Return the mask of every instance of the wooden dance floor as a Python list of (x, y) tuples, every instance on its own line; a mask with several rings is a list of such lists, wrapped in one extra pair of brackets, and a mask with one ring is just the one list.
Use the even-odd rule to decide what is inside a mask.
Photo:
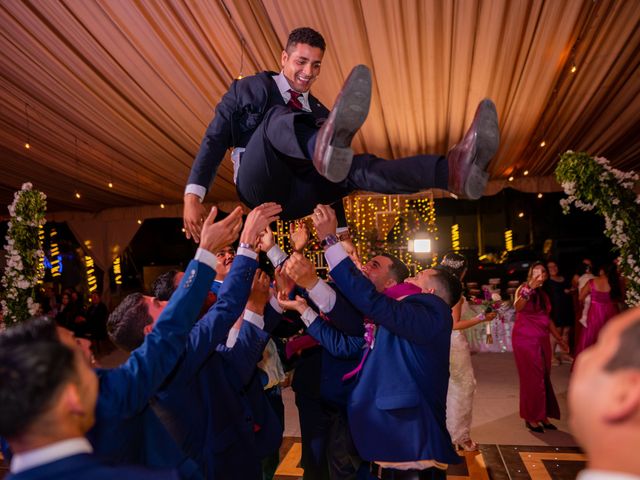
[[(479, 452), (465, 452), (463, 463), (449, 467), (447, 478), (451, 480), (573, 480), (586, 465), (586, 459), (579, 448), (575, 447), (528, 446), (516, 445), (481, 445)], [(302, 479), (303, 471), (299, 464), (300, 458), (300, 439), (295, 437), (285, 437), (281, 449), (281, 456), (282, 460), (276, 472), (275, 480), (295, 480)]]

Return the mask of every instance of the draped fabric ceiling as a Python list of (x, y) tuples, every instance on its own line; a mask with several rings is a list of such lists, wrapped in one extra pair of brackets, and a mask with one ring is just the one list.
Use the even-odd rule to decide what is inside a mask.
[[(571, 149), (607, 156), (618, 169), (638, 169), (640, 148), (640, 5), (637, 1), (583, 0), (236, 0), (3, 0), (0, 4), (0, 204), (6, 204), (24, 181), (31, 181), (48, 195), (50, 211), (98, 212), (109, 208), (180, 203), (190, 166), (214, 107), (234, 77), (266, 69), (278, 70), (282, 46), (290, 29), (306, 24), (324, 33), (328, 46), (320, 77), (312, 91), (330, 107), (350, 69), (359, 62), (371, 66), (374, 82), (371, 112), (354, 145), (357, 151), (368, 151), (390, 159), (422, 152), (444, 152), (462, 136), (480, 98), (491, 97), (497, 105), (502, 133), (501, 149), (490, 165), (492, 183), (486, 193), (495, 193), (514, 174), (514, 186), (533, 192), (557, 189), (551, 178), (560, 152)], [(228, 157), (220, 169), (207, 201), (237, 200)]]

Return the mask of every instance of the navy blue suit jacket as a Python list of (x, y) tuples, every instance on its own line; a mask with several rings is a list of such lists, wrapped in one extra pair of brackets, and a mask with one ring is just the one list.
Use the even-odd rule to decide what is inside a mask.
[(459, 458), (453, 449), (446, 427), (446, 399), (449, 375), (449, 355), (452, 326), (451, 308), (439, 297), (429, 294), (410, 295), (399, 302), (376, 291), (372, 283), (362, 275), (350, 259), (346, 258), (331, 270), (331, 275), (337, 286), (360, 311), (377, 325), (374, 348), (370, 352), (350, 397), (348, 408), (349, 422), (354, 442), (364, 460), (375, 461), (404, 462), (430, 459), (445, 463), (459, 463)]
[(78, 454), (15, 474), (9, 474), (4, 480), (89, 480), (175, 480), (179, 478), (176, 473), (158, 470), (150, 470), (138, 467), (116, 466), (111, 466), (100, 460), (96, 456), (88, 454)]
[(173, 370), (184, 352), (186, 342), (215, 274), (209, 266), (194, 260), (188, 265), (181, 283), (163, 311), (150, 334), (146, 336), (142, 345), (132, 352), (127, 362), (118, 368), (97, 371), (99, 382), (99, 394), (96, 409), (96, 423), (87, 435), (97, 454), (111, 461), (119, 463), (141, 464), (154, 467), (175, 467), (180, 468), (184, 478), (199, 478), (195, 466), (180, 450), (148, 406), (149, 400)]
[[(244, 321), (235, 346), (230, 349), (223, 345), (230, 328), (243, 311), (250, 292), (253, 276), (257, 267), (257, 261), (239, 254), (235, 259), (229, 274), (221, 286), (217, 301), (192, 330), (182, 362), (154, 398), (153, 407), (185, 453), (195, 460), (206, 478), (251, 478), (260, 473), (260, 458), (255, 447), (254, 425), (262, 421), (266, 425), (269, 420), (264, 412), (260, 410), (261, 417), (256, 419), (250, 398), (246, 393), (246, 387), (250, 383), (269, 337), (268, 333)], [(243, 461), (234, 462), (240, 455)]]
[[(238, 80), (234, 80), (226, 94), (222, 98), (215, 109), (215, 114), (206, 131), (190, 173), (187, 184), (196, 184), (204, 187), (208, 190), (215, 177), (218, 168), (223, 159), (227, 148), (246, 147), (251, 136), (260, 124), (266, 112), (275, 105), (285, 105), (283, 98), (273, 78), (276, 73), (272, 72), (263, 72)], [(313, 116), (320, 118), (327, 118), (329, 111), (314, 97), (309, 94), (309, 101)]]

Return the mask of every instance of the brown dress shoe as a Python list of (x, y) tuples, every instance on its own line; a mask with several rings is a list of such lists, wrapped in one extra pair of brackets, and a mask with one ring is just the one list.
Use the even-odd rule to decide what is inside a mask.
[(313, 163), (317, 171), (330, 181), (335, 183), (340, 182), (346, 178), (349, 172), (353, 156), (353, 152), (350, 146), (353, 137), (365, 121), (369, 110), (371, 95), (371, 74), (369, 68), (363, 65), (357, 65), (351, 72), (347, 78), (335, 102), (332, 110), (328, 118), (317, 133), (315, 149), (313, 156)]
[(482, 196), (489, 177), (486, 167), (491, 159), (495, 154), (499, 145), (499, 131), (497, 114), (495, 105), (490, 99), (484, 99), (479, 103), (473, 122), (460, 143), (454, 146), (447, 155), (449, 172), (448, 181), (448, 190), (457, 197), (475, 200)]

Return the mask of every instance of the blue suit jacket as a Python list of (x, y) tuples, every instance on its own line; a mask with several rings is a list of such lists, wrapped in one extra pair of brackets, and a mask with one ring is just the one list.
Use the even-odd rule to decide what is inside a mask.
[(99, 394), (96, 409), (96, 423), (87, 435), (94, 447), (96, 454), (113, 462), (139, 464), (155, 467), (176, 467), (180, 469), (183, 478), (199, 478), (196, 465), (184, 455), (148, 407), (149, 400), (175, 367), (184, 352), (186, 342), (215, 274), (211, 268), (193, 259), (188, 266), (180, 284), (163, 311), (150, 334), (146, 336), (142, 345), (132, 352), (128, 360), (119, 368), (97, 371), (99, 380)]
[(114, 466), (109, 465), (90, 454), (78, 454), (15, 474), (9, 474), (4, 480), (89, 480), (175, 480), (179, 478), (176, 473), (158, 470), (150, 470), (138, 467)]
[(258, 362), (269, 337), (268, 333), (247, 322), (243, 323), (236, 345), (231, 350), (223, 345), (230, 328), (243, 311), (250, 292), (253, 276), (257, 267), (257, 261), (240, 254), (234, 261), (230, 272), (220, 289), (217, 301), (192, 330), (183, 359), (174, 373), (154, 398), (153, 407), (184, 452), (196, 461), (206, 478), (252, 478), (260, 474), (260, 457), (255, 452), (254, 424), (260, 421), (267, 423), (265, 418), (255, 418), (250, 399), (244, 390), (253, 377)]
[[(272, 72), (262, 72), (255, 75), (246, 77), (240, 80), (234, 80), (226, 94), (222, 98), (215, 109), (215, 115), (206, 131), (190, 173), (188, 184), (197, 184), (208, 189), (215, 177), (218, 168), (223, 159), (227, 148), (246, 147), (251, 136), (260, 124), (266, 112), (275, 105), (285, 105), (283, 98), (273, 78), (276, 73)], [(309, 101), (313, 114), (318, 118), (328, 118), (329, 111), (314, 97), (310, 94)]]
[(459, 458), (453, 449), (446, 427), (446, 399), (449, 375), (449, 354), (452, 325), (451, 308), (436, 295), (425, 294), (411, 295), (399, 302), (378, 292), (347, 257), (329, 272), (337, 285), (354, 306), (378, 325), (374, 346), (367, 358), (350, 398), (348, 408), (349, 422), (355, 445), (363, 458), (370, 461), (402, 462), (431, 459), (446, 463), (459, 463)]

